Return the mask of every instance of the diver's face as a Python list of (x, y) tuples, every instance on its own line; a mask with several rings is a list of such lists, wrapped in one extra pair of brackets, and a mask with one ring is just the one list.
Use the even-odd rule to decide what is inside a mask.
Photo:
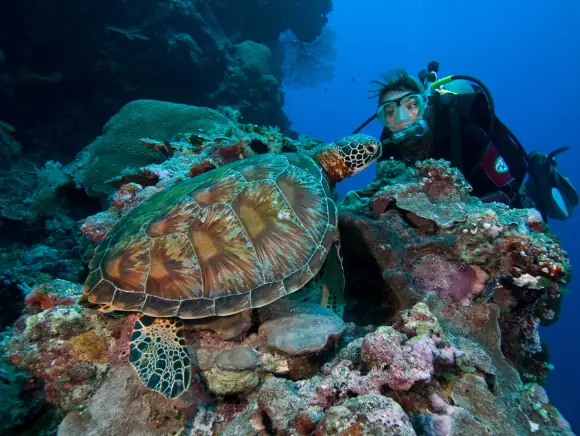
[[(412, 90), (407, 89), (403, 90), (398, 90), (388, 91), (383, 97), (381, 104), (384, 105), (384, 118), (386, 127), (392, 132), (395, 133), (405, 128), (410, 124), (422, 118), (420, 111), (420, 107), (416, 98), (415, 97), (407, 98), (401, 98), (407, 95), (413, 94)], [(387, 104), (391, 102), (394, 104)]]

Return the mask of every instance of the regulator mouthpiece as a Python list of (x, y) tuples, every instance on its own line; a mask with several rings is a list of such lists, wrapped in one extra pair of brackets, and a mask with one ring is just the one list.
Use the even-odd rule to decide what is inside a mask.
[(402, 142), (407, 140), (424, 136), (428, 132), (429, 128), (428, 123), (424, 120), (418, 120), (411, 124), (406, 128), (398, 132), (393, 133), (391, 137), (383, 141), (383, 145), (390, 144), (394, 144)]

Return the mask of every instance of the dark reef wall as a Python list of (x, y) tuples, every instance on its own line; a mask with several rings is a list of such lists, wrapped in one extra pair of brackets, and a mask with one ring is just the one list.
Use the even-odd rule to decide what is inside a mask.
[[(295, 0), (217, 0), (211, 2), (213, 11), (229, 36), (233, 36), (236, 32), (240, 32), (247, 38), (268, 45), (276, 41), (280, 32), (290, 29), (298, 39), (311, 43), (321, 32), (327, 21), (326, 15), (332, 8), (332, 0), (311, 0), (307, 1)], [(238, 14), (231, 11), (244, 11)]]
[(55, 0), (40, 2), (6, 0), (0, 8), (0, 119), (15, 127), (15, 138), (25, 145), (24, 152), (40, 161), (47, 159), (67, 161), (96, 136), (109, 117), (129, 101), (143, 98), (214, 107), (232, 106), (240, 111), (244, 122), (277, 126), (290, 134), (290, 123), (282, 110), (283, 94), (279, 88), (282, 76), (279, 34), (288, 29), (305, 41), (312, 40), (320, 34), (332, 5), (331, 0), (300, 1), (234, 0), (147, 0), (66, 2)]

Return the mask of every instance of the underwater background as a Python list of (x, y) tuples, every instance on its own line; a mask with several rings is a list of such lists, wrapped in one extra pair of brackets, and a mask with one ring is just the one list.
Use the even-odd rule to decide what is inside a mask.
[[(536, 149), (547, 153), (562, 146), (570, 146), (569, 150), (557, 158), (559, 167), (575, 186), (580, 186), (580, 148), (577, 103), (580, 99), (579, 75), (580, 63), (580, 33), (576, 30), (580, 19), (580, 3), (571, 0), (552, 3), (537, 1), (507, 1), (466, 2), (458, 0), (432, 1), (425, 0), (405, 1), (363, 0), (357, 2), (338, 0), (329, 16), (329, 24), (336, 32), (336, 58), (333, 80), (316, 88), (286, 89), (286, 103), (284, 108), (296, 131), (329, 141), (353, 130), (376, 110), (376, 99), (369, 99), (370, 80), (377, 79), (380, 72), (399, 67), (416, 74), (432, 60), (440, 61), (439, 77), (455, 74), (469, 74), (479, 79), (488, 86), (495, 101), (497, 115), (516, 135), (528, 152)], [(540, 331), (547, 343), (554, 370), (549, 374), (548, 390), (550, 397), (568, 420), (576, 432), (580, 431), (580, 404), (576, 396), (580, 389), (580, 289), (578, 279), (574, 277), (557, 323)], [(567, 222), (551, 221), (551, 225), (571, 259), (573, 267), (580, 261), (579, 231), (580, 217), (577, 213)], [(374, 178), (373, 171), (366, 171), (342, 183), (337, 189), (343, 194), (353, 189), (359, 189)], [(362, 131), (379, 137), (382, 126), (375, 120)]]

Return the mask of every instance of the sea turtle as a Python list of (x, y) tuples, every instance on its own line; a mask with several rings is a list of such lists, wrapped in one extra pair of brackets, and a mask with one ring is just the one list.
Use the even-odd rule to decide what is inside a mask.
[(358, 134), (318, 147), (308, 153), (261, 154), (228, 164), (177, 184), (152, 196), (134, 208), (117, 223), (96, 249), (79, 304), (106, 312), (115, 310), (139, 312), (130, 340), (130, 362), (145, 385), (168, 398), (176, 398), (189, 388), (191, 377), (191, 359), (184, 341), (182, 320), (228, 315), (263, 306), (298, 290), (317, 274), (338, 240), (337, 211), (331, 192), (335, 184), (367, 167), (381, 155), (381, 143), (370, 136)]

